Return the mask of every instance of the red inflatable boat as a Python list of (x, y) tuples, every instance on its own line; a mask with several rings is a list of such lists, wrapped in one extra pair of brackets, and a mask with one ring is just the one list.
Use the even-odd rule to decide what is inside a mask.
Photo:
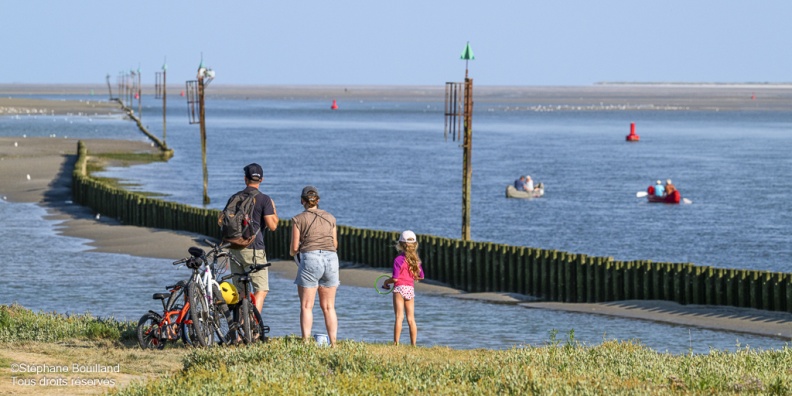
[(654, 195), (654, 186), (650, 186), (647, 191), (647, 196), (648, 202), (653, 203), (660, 203), (679, 204), (682, 200), (680, 192), (677, 190), (673, 191), (670, 195), (660, 197)]

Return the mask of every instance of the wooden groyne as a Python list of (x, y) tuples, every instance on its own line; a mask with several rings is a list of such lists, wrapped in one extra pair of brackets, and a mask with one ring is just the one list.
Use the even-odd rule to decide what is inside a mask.
[[(685, 263), (662, 263), (647, 261), (619, 261), (609, 257), (596, 257), (559, 251), (484, 242), (465, 241), (428, 235), (418, 235), (421, 257), (427, 264), (427, 277), (468, 292), (507, 292), (536, 296), (549, 301), (570, 302), (603, 302), (623, 300), (665, 300), (685, 304), (717, 305), (756, 308), (761, 310), (792, 312), (792, 274), (775, 272), (708, 267)], [(85, 168), (87, 148), (79, 141), (78, 157), (73, 174), (73, 200), (106, 216), (110, 216), (126, 224), (149, 227), (193, 232), (215, 238), (219, 237), (218, 210), (204, 209), (153, 198), (112, 186), (90, 177)], [(394, 253), (393, 244), (398, 239), (399, 233), (339, 226), (339, 258), (343, 261), (390, 269)], [(268, 258), (289, 259), (290, 221), (281, 219), (277, 230), (264, 232)]]
[(167, 147), (165, 143), (148, 131), (146, 127), (143, 125), (141, 120), (135, 115), (134, 110), (126, 106), (122, 100), (116, 98), (111, 100), (117, 101), (122, 108), (128, 117), (134, 121), (137, 125), (140, 131), (150, 139), (166, 156), (166, 158), (170, 158), (173, 154), (173, 150)]

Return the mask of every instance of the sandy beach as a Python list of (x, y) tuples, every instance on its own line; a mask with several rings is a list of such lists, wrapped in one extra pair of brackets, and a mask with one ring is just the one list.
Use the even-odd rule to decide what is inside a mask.
[[(47, 209), (49, 218), (61, 221), (57, 227), (58, 233), (90, 240), (92, 251), (125, 254), (175, 260), (182, 257), (188, 247), (198, 245), (204, 237), (196, 234), (124, 225), (112, 219), (96, 215), (89, 209), (71, 203), (71, 171), (76, 158), (77, 140), (60, 138), (25, 138), (21, 136), (0, 138), (0, 196), (7, 201), (36, 203)], [(490, 301), (494, 303), (519, 304), (529, 309), (547, 309), (615, 316), (720, 330), (726, 330), (788, 339), (792, 339), (792, 314), (731, 307), (686, 306), (664, 301), (624, 301), (594, 304), (576, 304), (534, 301), (530, 296), (499, 293), (465, 293), (431, 281), (418, 283), (417, 293), (429, 293)], [(87, 113), (93, 109), (93, 103), (77, 102), (68, 103), (39, 101), (32, 103), (10, 99), (1, 99), (0, 107), (19, 108), (29, 106), (46, 111), (67, 111), (71, 113)], [(342, 285), (371, 287), (376, 277), (385, 271), (362, 266), (344, 265), (341, 271)], [(155, 151), (148, 143), (124, 141), (98, 140), (84, 140), (90, 152)], [(296, 275), (296, 265), (290, 260), (273, 261), (272, 270), (288, 279)], [(105, 102), (110, 112), (114, 105)], [(285, 293), (296, 293), (291, 289)]]

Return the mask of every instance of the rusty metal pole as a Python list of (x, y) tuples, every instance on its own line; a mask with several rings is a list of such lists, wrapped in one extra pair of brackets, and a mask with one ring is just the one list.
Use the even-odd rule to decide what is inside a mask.
[(199, 111), (201, 147), (203, 174), (203, 201), (204, 205), (208, 205), (211, 202), (207, 191), (208, 187), (208, 174), (206, 152), (206, 137), (204, 97), (204, 78), (203, 73), (199, 73), (198, 78)]
[(462, 239), (466, 241), (470, 240), (471, 236), (470, 224), (471, 210), (471, 190), (472, 168), (472, 109), (473, 105), (472, 96), (473, 80), (468, 78), (466, 69), (464, 100), (464, 129), (463, 152), (463, 172), (462, 201)]

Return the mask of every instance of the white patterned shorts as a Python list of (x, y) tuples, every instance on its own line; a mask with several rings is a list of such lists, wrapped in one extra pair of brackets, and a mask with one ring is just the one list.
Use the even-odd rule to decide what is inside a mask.
[(403, 286), (399, 286), (395, 287), (393, 291), (400, 294), (405, 300), (412, 300), (415, 295), (414, 288), (415, 287), (402, 285)]

